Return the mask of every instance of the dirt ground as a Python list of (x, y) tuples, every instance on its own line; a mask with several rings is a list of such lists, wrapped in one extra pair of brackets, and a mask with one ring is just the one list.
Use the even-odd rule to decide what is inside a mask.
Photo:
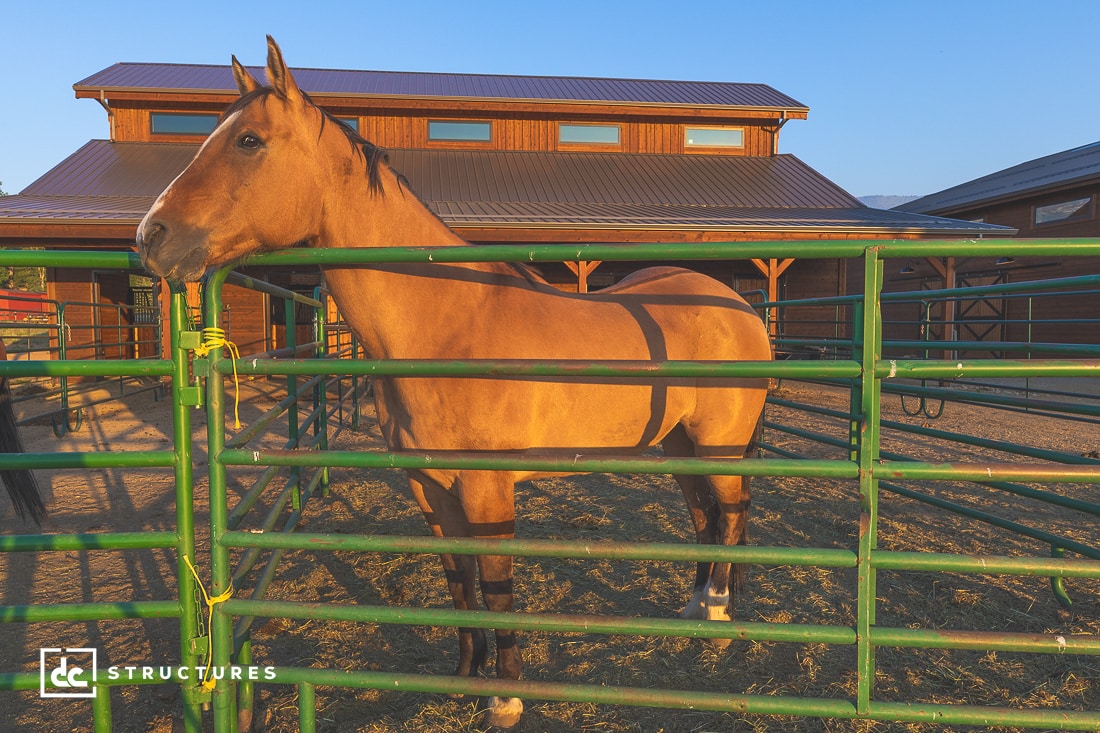
[[(607, 685), (849, 699), (855, 696), (855, 648), (812, 644), (736, 641), (722, 654), (696, 640), (528, 632), (522, 635), (527, 679)], [(880, 648), (877, 654), (876, 700), (1100, 710), (1100, 661), (1093, 657)], [(878, 624), (890, 627), (1100, 635), (1100, 580), (1069, 580), (1073, 611), (1061, 609), (1043, 578), (883, 572), (878, 575)], [(517, 489), (518, 533), (522, 537), (689, 542), (691, 535), (679, 491), (668, 477), (596, 475), (523, 484)], [(522, 559), (517, 561), (518, 611), (672, 617), (689, 597), (693, 568), (677, 563)], [(448, 674), (456, 665), (457, 647), (449, 629), (273, 619), (259, 624), (253, 633), (256, 663)], [(174, 598), (176, 557), (169, 549), (152, 551), (11, 553), (0, 557), (5, 605)], [(440, 607), (451, 605), (435, 558), (371, 554), (287, 552), (269, 595), (272, 599)], [(44, 532), (169, 531), (176, 525), (170, 470), (43, 470), (38, 473), (51, 515)], [(925, 731), (966, 729), (531, 701), (518, 732), (561, 733), (568, 731)], [(760, 478), (753, 481), (752, 544), (855, 549), (859, 523), (857, 487), (851, 482), (796, 478)], [(100, 667), (115, 664), (163, 664), (178, 660), (178, 637), (171, 619), (0, 624), (0, 671), (36, 671), (40, 646), (97, 647)], [(855, 625), (855, 571), (781, 566), (751, 567), (747, 592), (738, 602), (738, 619), (773, 623)], [(435, 695), (319, 688), (317, 730), (343, 732), (476, 731), (475, 703)], [(427, 534), (397, 471), (334, 469), (331, 496), (311, 502), (302, 528), (309, 532)], [(1050, 547), (883, 491), (879, 546), (884, 549), (1045, 557)], [(170, 447), (171, 423), (167, 404), (148, 392), (86, 409), (83, 429), (56, 439), (48, 425), (27, 425), (23, 436), (29, 451), (114, 451)], [(1100, 447), (1098, 425), (951, 404), (937, 420), (904, 416), (897, 397), (885, 397), (886, 419), (1022, 442), (1092, 457)], [(919, 489), (1097, 546), (1100, 532), (1094, 517), (1014, 499), (976, 486), (937, 482)], [(45, 733), (91, 730), (87, 701), (39, 699), (36, 692), (0, 693), (2, 730)], [(133, 686), (112, 690), (114, 730), (168, 733), (179, 723), (180, 695), (174, 686)], [(296, 690), (262, 685), (257, 694), (256, 729), (283, 733), (297, 730)], [(886, 432), (883, 447), (927, 460), (985, 459), (999, 454)], [(775, 393), (785, 399), (844, 409), (847, 397), (841, 390), (785, 383)], [(768, 418), (844, 438), (845, 422), (771, 406)], [(282, 395), (273, 382), (244, 382), (241, 417), (247, 424)], [(200, 567), (206, 568), (204, 458), (199, 451), (195, 485)], [(366, 418), (360, 431), (344, 430), (333, 448), (379, 449), (377, 426)], [(764, 440), (780, 448), (839, 458), (840, 453), (770, 429)], [(0, 532), (27, 533), (3, 499)], [(233, 471), (230, 491), (242, 494), (256, 471)], [(1059, 492), (1096, 502), (1096, 487), (1068, 485)], [(194, 412), (196, 446), (205, 444), (203, 412)]]

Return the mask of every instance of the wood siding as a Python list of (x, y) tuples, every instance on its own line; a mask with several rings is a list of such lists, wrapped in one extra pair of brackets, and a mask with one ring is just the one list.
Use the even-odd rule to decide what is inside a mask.
[[(339, 109), (328, 110), (339, 116), (358, 118), (360, 135), (378, 145), (393, 148), (426, 148), (430, 147), (545, 151), (578, 150), (656, 154), (709, 154), (769, 156), (775, 151), (776, 120), (741, 118), (726, 119), (637, 116), (618, 116), (612, 113), (580, 117), (517, 112), (457, 115), (445, 110), (419, 110), (416, 116), (405, 110), (380, 108), (368, 111)], [(151, 112), (217, 112), (212, 108), (182, 109), (177, 106), (128, 106), (111, 107), (112, 140), (138, 142), (199, 142), (202, 136), (151, 134), (150, 117)], [(492, 141), (484, 143), (443, 142), (428, 140), (428, 119), (461, 121), (482, 120), (492, 122)], [(692, 126), (729, 126), (743, 128), (745, 144), (740, 148), (692, 150), (685, 148), (685, 129)], [(558, 124), (616, 124), (621, 126), (620, 145), (596, 145), (558, 144)]]

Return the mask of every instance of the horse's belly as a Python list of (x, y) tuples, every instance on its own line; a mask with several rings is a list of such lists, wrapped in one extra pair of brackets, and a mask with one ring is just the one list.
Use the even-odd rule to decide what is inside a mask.
[(380, 410), (384, 431), (394, 448), (409, 450), (508, 451), (594, 452), (607, 451), (637, 452), (657, 443), (691, 409), (695, 388), (669, 382), (624, 384), (608, 380), (601, 382), (501, 379), (500, 378), (416, 380), (394, 380), (383, 392), (387, 407)]

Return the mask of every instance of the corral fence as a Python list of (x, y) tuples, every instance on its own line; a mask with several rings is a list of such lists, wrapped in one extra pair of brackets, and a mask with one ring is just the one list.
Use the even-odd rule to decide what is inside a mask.
[[(7, 552), (142, 547), (171, 547), (179, 556), (179, 597), (162, 601), (0, 608), (4, 622), (167, 616), (180, 618), (181, 664), (223, 669), (260, 661), (251, 658), (250, 630), (254, 619), (275, 617), (396, 624), (749, 640), (850, 646), (857, 692), (849, 699), (602, 686), (564, 681), (509, 681), (323, 667), (277, 666), (260, 683), (297, 687), (300, 730), (315, 731), (317, 686), (470, 694), (795, 716), (1087, 730), (1100, 729), (1100, 710), (998, 707), (881, 700), (875, 696), (876, 650), (884, 647), (985, 650), (1060, 655), (1100, 655), (1100, 638), (1094, 635), (1042, 634), (890, 627), (877, 622), (879, 571), (963, 573), (1099, 579), (1097, 545), (1043, 536), (1055, 557), (977, 556), (879, 550), (880, 494), (926, 481), (976, 482), (996, 488), (1042, 484), (1033, 499), (1058, 501), (1060, 485), (1100, 483), (1100, 467), (1095, 460), (1069, 462), (1050, 454), (1027, 454), (1030, 460), (931, 462), (884, 455), (882, 401), (892, 396), (947, 398), (948, 382), (959, 379), (1086, 380), (1100, 376), (1096, 350), (962, 358), (960, 344), (888, 343), (883, 337), (883, 268), (886, 260), (954, 255), (964, 246), (967, 256), (1100, 255), (1100, 240), (990, 240), (959, 242), (787, 242), (606, 246), (492, 246), (334, 251), (291, 250), (250, 259), (265, 266), (397, 262), (746, 259), (751, 257), (858, 258), (862, 261), (862, 296), (813, 307), (840, 308), (833, 339), (814, 337), (810, 352), (835, 358), (736, 363), (320, 360), (271, 355), (230, 358), (219, 335), (220, 290), (229, 273), (219, 270), (206, 282), (206, 315), (201, 328), (188, 324), (181, 296), (172, 297), (172, 359), (140, 362), (107, 359), (86, 368), (106, 374), (141, 372), (172, 379), (176, 442), (172, 450), (121, 454), (0, 456), (3, 467), (118, 465), (154, 465), (174, 468), (177, 482), (177, 532), (76, 536), (40, 535), (3, 537), (0, 548)], [(850, 408), (839, 416), (848, 426), (831, 458), (807, 457), (769, 451), (765, 432), (765, 455), (741, 460), (589, 457), (554, 458), (488, 454), (357, 453), (328, 449), (327, 418), (340, 411), (326, 400), (346, 389), (328, 381), (381, 375), (424, 378), (476, 375), (609, 379), (654, 376), (826, 381), (850, 391)], [(293, 531), (310, 496), (326, 490), (326, 468), (416, 468), (427, 467), (654, 474), (683, 473), (838, 479), (858, 485), (859, 518), (855, 544), (847, 548), (735, 547), (537, 540), (484, 541), (378, 535), (312, 534)], [(491, 554), (541, 557), (697, 561), (846, 568), (855, 570), (856, 619), (852, 625), (717, 622), (529, 613), (516, 614), (264, 600), (264, 589), (278, 572), (278, 560), (287, 550)], [(296, 434), (280, 447), (252, 447), (258, 426), (226, 439), (234, 376), (286, 377), (288, 423)], [(194, 675), (183, 683), (185, 728), (199, 731), (202, 705), (212, 705), (215, 731), (231, 732), (253, 696), (252, 681), (223, 675), (207, 686)], [(201, 405), (207, 410), (211, 553), (194, 564), (194, 536), (189, 407)], [(265, 469), (254, 488), (230, 506), (227, 476), (238, 467)], [(110, 730), (112, 683), (99, 676), (93, 689), (96, 730)], [(8, 375), (59, 374), (73, 367), (43, 361), (3, 364)], [(0, 689), (37, 689), (40, 675), (19, 671), (0, 676)], [(253, 498), (274, 492), (267, 516), (243, 523)], [(316, 385), (315, 407), (304, 416), (297, 413), (300, 390)], [(322, 317), (313, 349), (325, 349), (335, 322)], [(1095, 518), (1098, 503), (1075, 500), (1070, 508)], [(799, 304), (763, 304), (768, 313)], [(117, 266), (133, 266), (133, 258), (117, 254)], [(792, 429), (775, 422), (770, 431)]]
[[(77, 364), (114, 359), (155, 359), (160, 351), (162, 329), (159, 309), (146, 305), (52, 300), (42, 295), (6, 291), (0, 305), (0, 337), (5, 343), (9, 360), (47, 360)], [(65, 371), (48, 377), (38, 374), (13, 380), (13, 404), (30, 403), (35, 406), (20, 421), (20, 425), (48, 420), (57, 436), (81, 430), (86, 408), (145, 392), (153, 392), (158, 399), (164, 396), (164, 385), (160, 378), (128, 374), (119, 375), (84, 373), (77, 366), (74, 372)], [(41, 261), (55, 263), (52, 258)]]

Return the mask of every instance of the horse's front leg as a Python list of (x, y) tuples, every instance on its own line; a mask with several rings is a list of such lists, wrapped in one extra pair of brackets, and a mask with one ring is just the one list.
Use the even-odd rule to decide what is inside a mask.
[[(462, 507), (456, 497), (431, 480), (411, 471), (408, 478), (412, 493), (422, 510), (433, 534), (437, 536), (466, 536), (468, 532)], [(449, 590), (456, 610), (470, 610), (478, 608), (476, 581), (477, 564), (473, 557), (445, 554), (440, 556)], [(459, 676), (475, 677), (487, 658), (487, 642), (484, 630), (477, 628), (460, 628), (458, 629), (459, 659), (455, 674)]]
[[(495, 472), (471, 472), (461, 476), (455, 486), (474, 537), (492, 539), (509, 539), (514, 537), (514, 484), (511, 475)], [(512, 612), (514, 605), (513, 557), (500, 555), (483, 555), (477, 557), (482, 597), (488, 610), (496, 612)], [(519, 680), (523, 664), (515, 630), (495, 629), (497, 656), (496, 670), (498, 679)], [(522, 701), (517, 698), (492, 697), (488, 701), (484, 721), (489, 728), (508, 729), (518, 724), (523, 708)]]

